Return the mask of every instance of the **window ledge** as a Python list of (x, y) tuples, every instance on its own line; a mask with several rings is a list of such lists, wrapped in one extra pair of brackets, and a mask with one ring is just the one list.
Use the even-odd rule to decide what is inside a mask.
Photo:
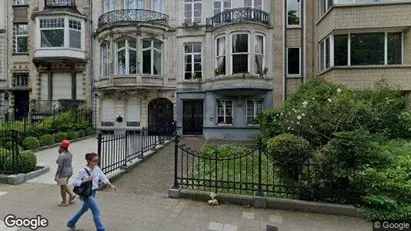
[(302, 26), (300, 25), (287, 25), (287, 29), (292, 29), (290, 30), (295, 29), (302, 29)]
[(30, 54), (27, 52), (21, 52), (19, 53), (15, 52), (11, 54), (14, 56), (27, 56)]
[(302, 78), (302, 77), (301, 73), (300, 75), (292, 75), (288, 74), (287, 77), (287, 79), (297, 79)]
[(411, 68), (411, 65), (353, 65), (351, 66), (335, 66), (331, 67), (319, 72), (318, 75), (322, 75), (335, 69), (335, 70), (342, 69), (381, 69), (400, 68)]
[(217, 124), (217, 126), (222, 127), (232, 127), (235, 125), (231, 124)]

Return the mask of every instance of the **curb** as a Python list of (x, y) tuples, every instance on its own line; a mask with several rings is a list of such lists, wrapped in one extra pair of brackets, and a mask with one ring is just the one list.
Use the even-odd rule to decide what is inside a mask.
[[(31, 150), (32, 151), (35, 153), (36, 152), (42, 151), (48, 149), (58, 147), (60, 143), (59, 142), (51, 145), (45, 146), (35, 149)], [(86, 136), (72, 140), (70, 140), (70, 143), (73, 143), (85, 140), (90, 138), (97, 137), (94, 135), (90, 135), (92, 136)]]
[[(309, 213), (315, 213), (331, 215), (347, 216), (350, 217), (363, 218), (363, 210), (350, 205), (334, 204), (328, 203), (314, 202), (290, 199), (263, 197), (266, 201), (266, 208), (272, 209), (287, 210)], [(248, 206), (255, 205), (256, 200), (261, 200), (261, 198), (259, 197), (248, 195), (222, 194), (217, 194), (216, 198), (221, 204), (225, 203), (243, 206)], [(208, 201), (210, 198), (210, 192), (203, 191), (199, 191), (183, 189), (179, 193), (177, 198), (181, 198), (194, 200), (201, 201)], [(259, 205), (258, 208), (262, 208)]]
[(49, 167), (47, 166), (36, 166), (36, 170), (24, 174), (22, 173), (15, 175), (0, 175), (0, 183), (9, 184), (14, 185), (21, 184), (29, 180), (37, 177), (45, 173), (49, 172)]

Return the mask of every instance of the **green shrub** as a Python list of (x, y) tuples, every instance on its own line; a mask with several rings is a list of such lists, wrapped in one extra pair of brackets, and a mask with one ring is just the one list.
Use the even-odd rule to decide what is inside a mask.
[(4, 169), (4, 165), (6, 162), (6, 161), (9, 157), (11, 153), (10, 150), (3, 148), (0, 147), (0, 171), (1, 173)]
[(90, 136), (94, 134), (94, 132), (92, 128), (88, 127), (84, 130), (86, 135), (86, 136)]
[(268, 141), (268, 153), (273, 156), (273, 159), (276, 165), (280, 168), (282, 176), (291, 179), (297, 180), (302, 170), (302, 164), (306, 163), (308, 159), (312, 156), (312, 148), (307, 140), (297, 136), (290, 134), (284, 134), (276, 136)]
[[(36, 166), (37, 162), (37, 159), (33, 152), (28, 150), (29, 151), (24, 151), (19, 154), (18, 158), (16, 158), (15, 166), (18, 173), (26, 173), (34, 170)], [(13, 161), (11, 156), (10, 155), (5, 164), (5, 170), (9, 172), (13, 171), (13, 164), (12, 166)]]
[(58, 132), (60, 133), (55, 134), (55, 140), (56, 142), (60, 142), (66, 139), (67, 139), (67, 133), (62, 132)]
[(201, 153), (202, 156), (206, 158), (215, 158), (217, 155), (217, 158), (230, 158), (238, 156), (246, 155), (252, 151), (249, 147), (245, 146), (224, 145), (208, 145), (203, 148), (203, 149)]
[(36, 149), (40, 147), (40, 143), (38, 139), (35, 137), (28, 137), (24, 139), (22, 143), (24, 149), (29, 150), (31, 150)]
[(42, 146), (46, 146), (51, 145), (55, 143), (55, 139), (54, 139), (53, 135), (47, 134), (43, 135), (40, 138), (40, 142)]
[(77, 132), (77, 137), (80, 138), (85, 136), (86, 135), (84, 130), (81, 130)]
[(69, 140), (73, 140), (77, 139), (77, 133), (73, 131), (69, 132), (67, 134), (67, 139)]

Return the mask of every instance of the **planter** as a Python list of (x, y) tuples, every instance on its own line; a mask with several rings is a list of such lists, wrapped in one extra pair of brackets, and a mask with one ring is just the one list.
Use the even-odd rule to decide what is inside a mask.
[(45, 173), (49, 172), (49, 167), (45, 166), (36, 166), (36, 169), (28, 173), (22, 173), (15, 175), (4, 175), (0, 174), (0, 183), (9, 184), (14, 185), (21, 184), (29, 180), (39, 176)]

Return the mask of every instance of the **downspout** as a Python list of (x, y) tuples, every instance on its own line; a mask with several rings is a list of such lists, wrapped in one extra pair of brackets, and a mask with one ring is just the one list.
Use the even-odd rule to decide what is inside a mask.
[(303, 2), (300, 3), (301, 7), (301, 28), (302, 26), (301, 35), (301, 41), (302, 45), (301, 50), (301, 56), (302, 60), (301, 67), (302, 68), (301, 72), (302, 74), (301, 83), (303, 83), (305, 82), (306, 74), (306, 29), (305, 22), (306, 24), (305, 11), (306, 7), (305, 2), (307, 1), (303, 0), (299, 0)]
[(283, 73), (284, 71), (283, 79), (284, 77), (283, 84), (283, 101), (286, 101), (287, 97), (287, 67), (288, 63), (287, 56), (287, 31), (288, 33), (287, 26), (287, 19), (288, 15), (287, 8), (287, 0), (284, 0), (283, 3), (284, 3), (283, 12), (284, 19), (283, 24), (283, 45), (284, 43), (283, 50), (283, 54), (284, 58), (283, 65)]
[[(6, 33), (5, 48), (5, 72), (4, 71), (5, 77), (4, 75), (5, 81), (5, 88), (6, 94), (10, 94), (8, 91), (9, 87), (9, 0), (5, 0), (6, 15), (5, 28)], [(7, 115), (9, 111), (9, 105), (10, 95), (9, 95), (6, 104), (6, 100), (4, 101), (6, 110)]]
[[(94, 52), (93, 45), (94, 34), (93, 25), (93, 0), (90, 0), (89, 9), (89, 19), (90, 27), (89, 31), (90, 37), (89, 46), (90, 50), (89, 52), (90, 72), (90, 104), (91, 108), (93, 108), (95, 102), (94, 89), (94, 64), (92, 56), (93, 57), (94, 57), (93, 52)], [(96, 114), (95, 116), (96, 111), (92, 109), (93, 124), (93, 127), (95, 130), (96, 126)]]

